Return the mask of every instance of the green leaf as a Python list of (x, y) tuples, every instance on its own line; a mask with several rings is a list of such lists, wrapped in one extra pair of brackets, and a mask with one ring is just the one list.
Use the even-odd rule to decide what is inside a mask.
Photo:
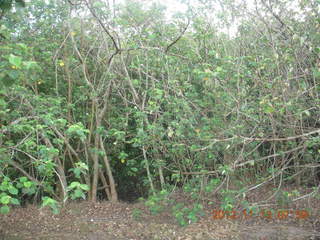
[(73, 195), (75, 197), (73, 198), (78, 198), (83, 197), (81, 198), (85, 199), (85, 196), (82, 190), (80, 189), (76, 189)]
[(16, 56), (12, 54), (10, 54), (9, 58), (9, 62), (13, 65), (17, 67), (21, 67), (22, 62), (22, 58), (18, 56)]
[(7, 184), (2, 183), (1, 187), (0, 185), (0, 190), (2, 191), (6, 191), (8, 188)]
[(76, 177), (79, 178), (80, 178), (81, 170), (82, 169), (76, 168), (74, 169), (73, 170), (73, 171)]
[(57, 207), (53, 207), (51, 208), (53, 213), (55, 214), (59, 214), (59, 209)]
[(9, 195), (5, 195), (0, 198), (0, 202), (3, 204), (9, 204), (10, 202), (11, 197)]
[(11, 70), (13, 71), (9, 71), (7, 74), (7, 76), (13, 80), (18, 79), (20, 74), (19, 75), (19, 71), (15, 70)]
[(47, 206), (56, 206), (57, 202), (57, 201), (49, 197), (42, 197), (42, 202), (43, 200), (42, 207)]
[(129, 169), (133, 172), (138, 172), (138, 169), (134, 167), (133, 167)]
[(80, 187), (82, 190), (89, 191), (89, 189), (88, 185), (84, 184), (80, 184)]
[(25, 182), (28, 180), (27, 177), (21, 177), (19, 178), (20, 182), (24, 183)]
[(5, 214), (9, 213), (10, 209), (10, 207), (6, 205), (4, 205), (0, 208), (0, 212), (1, 214)]
[(78, 182), (72, 182), (69, 186), (70, 189), (76, 188), (80, 186), (80, 183)]
[(20, 204), (19, 200), (15, 198), (11, 198), (10, 202), (12, 203), (10, 204), (16, 205), (20, 205)]
[(23, 63), (25, 66), (27, 70), (36, 68), (37, 66), (38, 68), (37, 62), (31, 61), (24, 61)]
[(0, 78), (1, 81), (3, 85), (7, 87), (11, 86), (14, 82), (13, 80), (9, 74), (4, 74), (4, 76)]
[(8, 189), (9, 192), (13, 195), (17, 195), (18, 193), (18, 189), (14, 188), (16, 187), (10, 186)]
[(29, 181), (27, 182), (22, 183), (24, 184), (24, 187), (29, 188), (33, 185), (33, 182)]
[(270, 105), (268, 105), (264, 108), (264, 112), (267, 113), (272, 113), (276, 110)]
[(28, 49), (27, 45), (23, 43), (18, 43), (17, 46), (18, 46), (25, 51)]

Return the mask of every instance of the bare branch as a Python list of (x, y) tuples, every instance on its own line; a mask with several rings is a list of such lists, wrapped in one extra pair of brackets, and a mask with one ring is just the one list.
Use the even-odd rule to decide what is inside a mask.
[(185, 33), (190, 24), (190, 20), (188, 17), (188, 22), (183, 30), (177, 38), (166, 47), (165, 53), (167, 53), (171, 47), (179, 41)]
[(116, 50), (115, 51), (110, 57), (108, 61), (108, 64), (110, 64), (114, 56), (115, 56), (121, 52), (121, 50), (117, 43), (115, 39), (107, 28), (101, 20), (97, 15), (92, 7), (90, 6), (89, 5), (88, 1), (85, 0), (85, 3), (87, 7), (93, 16), (98, 22), (105, 32), (110, 38), (111, 39)]
[(247, 141), (285, 141), (294, 140), (300, 138), (306, 137), (311, 135), (314, 134), (320, 134), (320, 129), (318, 129), (304, 134), (293, 136), (286, 137), (282, 138), (251, 138), (242, 136), (238, 136), (241, 138)]

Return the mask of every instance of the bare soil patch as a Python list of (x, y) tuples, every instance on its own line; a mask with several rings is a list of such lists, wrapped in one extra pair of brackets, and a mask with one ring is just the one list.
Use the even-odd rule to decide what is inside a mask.
[[(96, 203), (86, 202), (73, 202), (68, 204), (62, 208), (59, 214), (55, 215), (48, 209), (41, 209), (37, 206), (31, 205), (24, 207), (15, 208), (8, 215), (0, 215), (0, 239), (8, 240), (47, 239), (53, 240), (54, 239), (61, 240), (65, 239), (76, 240), (84, 239), (93, 240), (152, 240), (169, 239), (184, 240), (201, 239), (206, 240), (233, 239), (246, 240), (250, 239), (269, 240), (303, 240), (320, 239), (320, 223), (319, 212), (320, 204), (319, 200), (311, 199), (306, 199), (287, 206), (290, 209), (296, 209), (296, 210), (308, 208), (311, 215), (304, 219), (300, 219), (294, 216), (292, 211), (286, 219), (279, 219), (275, 216), (270, 219), (259, 216), (248, 218), (240, 217), (236, 219), (225, 218), (221, 219), (213, 219), (213, 207), (205, 206), (205, 216), (201, 217), (197, 223), (192, 223), (185, 227), (180, 227), (172, 215), (169, 207), (162, 212), (156, 215), (152, 215), (143, 203), (121, 203), (100, 202)], [(133, 213), (137, 210), (142, 213), (138, 217)], [(252, 193), (251, 199), (259, 197)], [(269, 206), (273, 209), (277, 209), (280, 206)], [(266, 190), (265, 194), (270, 193)], [(180, 195), (179, 199), (183, 199)]]

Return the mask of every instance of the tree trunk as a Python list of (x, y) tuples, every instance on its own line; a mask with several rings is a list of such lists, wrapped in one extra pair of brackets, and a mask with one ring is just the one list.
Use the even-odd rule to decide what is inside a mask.
[[(98, 153), (99, 145), (99, 135), (97, 132), (95, 135), (94, 144), (94, 148), (95, 148), (92, 154), (93, 166), (93, 176), (91, 188), (91, 200), (92, 202), (96, 202), (97, 192), (98, 181), (99, 167), (99, 157)], [(97, 128), (99, 127), (98, 125)]]
[(113, 202), (117, 202), (118, 200), (118, 195), (116, 190), (116, 186), (111, 169), (110, 163), (108, 157), (107, 158), (107, 153), (103, 144), (102, 138), (100, 136), (100, 142), (101, 148), (104, 152), (104, 156), (103, 159), (106, 166), (107, 173), (109, 181), (110, 186), (111, 200)]
[(143, 154), (145, 162), (145, 166), (147, 173), (148, 181), (149, 179), (150, 188), (153, 194), (155, 194), (155, 189), (153, 184), (152, 177), (150, 171), (149, 163), (147, 158), (146, 153), (145, 147), (142, 147)]

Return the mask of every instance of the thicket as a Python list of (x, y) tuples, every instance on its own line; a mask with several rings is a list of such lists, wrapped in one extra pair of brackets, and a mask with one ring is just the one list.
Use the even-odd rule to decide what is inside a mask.
[[(125, 1), (116, 5), (105, 1), (73, 0), (42, 1), (36, 0), (26, 4), (22, 1), (0, 1), (0, 192), (1, 213), (9, 212), (10, 205), (41, 201), (43, 206), (48, 206), (58, 212), (58, 206), (72, 199), (82, 198), (91, 200), (106, 199), (113, 201), (150, 196), (146, 204), (155, 213), (161, 210), (158, 202), (166, 201), (168, 194), (178, 187), (195, 199), (194, 209), (176, 205), (173, 210), (182, 225), (195, 220), (202, 207), (196, 200), (205, 200), (216, 194), (221, 194), (223, 209), (232, 209), (238, 200), (242, 200), (247, 192), (271, 182), (280, 189), (281, 185), (294, 183), (298, 186), (315, 186), (313, 195), (319, 191), (320, 116), (319, 106), (320, 60), (320, 13), (319, 0), (273, 1), (228, 1), (202, 0), (185, 3), (189, 10), (170, 15), (163, 5), (138, 1)], [(249, 207), (253, 204), (243, 200), (244, 207)]]

